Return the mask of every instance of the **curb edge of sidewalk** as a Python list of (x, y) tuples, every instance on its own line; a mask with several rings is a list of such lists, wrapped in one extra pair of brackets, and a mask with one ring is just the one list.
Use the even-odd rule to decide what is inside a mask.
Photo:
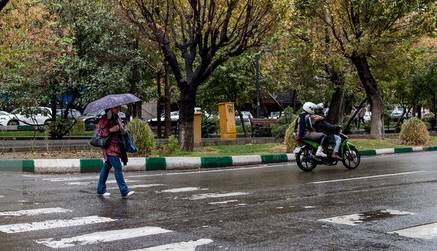
[[(295, 155), (288, 153), (286, 154), (251, 155), (231, 156), (218, 156), (196, 157), (141, 157), (143, 158), (134, 157), (130, 158), (128, 165), (123, 167), (124, 171), (146, 171), (169, 170), (180, 170), (214, 168), (251, 165), (277, 163), (291, 162), (295, 160)], [(33, 160), (0, 160), (0, 171), (11, 171), (41, 174), (93, 173), (99, 172), (103, 164), (103, 159), (35, 159)], [(397, 154), (428, 151), (437, 151), (437, 146), (431, 146), (427, 147), (406, 147), (377, 149), (363, 150), (359, 151), (362, 156), (372, 156), (388, 154)]]

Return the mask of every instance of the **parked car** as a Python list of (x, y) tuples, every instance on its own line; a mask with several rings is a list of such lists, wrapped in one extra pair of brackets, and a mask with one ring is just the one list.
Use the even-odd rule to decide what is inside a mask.
[(281, 112), (271, 112), (269, 118), (272, 119), (279, 119), (281, 116)]
[(9, 116), (10, 116), (10, 121), (9, 119), (8, 125), (47, 125), (51, 120), (51, 112), (50, 108), (44, 107), (30, 107), (28, 108), (19, 108), (12, 111)]
[[(250, 111), (241, 111), (243, 119), (243, 120), (245, 123), (250, 121), (251, 118), (253, 118), (253, 116)], [(238, 112), (236, 112), (235, 119), (236, 119), (236, 123), (239, 124), (241, 123), (240, 117)]]
[[(106, 112), (102, 111), (100, 112), (93, 113), (89, 113), (86, 115), (81, 117), (80, 119), (84, 122), (85, 128), (85, 130), (94, 130), (99, 120), (105, 113)], [(125, 113), (121, 112), (118, 113), (119, 117), (125, 122), (127, 122), (127, 117)]]
[[(179, 111), (172, 111), (170, 114), (170, 119), (172, 122), (176, 122), (179, 121)], [(154, 118), (147, 121), (150, 123), (157, 122), (158, 120), (158, 118)], [(161, 121), (165, 121), (165, 114), (163, 114), (165, 113), (161, 114)]]
[[(77, 111), (79, 110), (73, 109), (69, 109), (67, 116), (70, 119), (76, 119), (76, 120), (80, 117), (82, 116), (81, 112)], [(57, 116), (61, 116), (65, 111), (65, 109), (57, 109)]]
[(369, 121), (371, 120), (371, 112), (370, 111), (366, 111), (366, 112), (364, 116), (364, 121), (368, 122)]
[(0, 111), (0, 126), (6, 126), (17, 125), (15, 121), (11, 120), (12, 116), (10, 113), (4, 111)]
[(401, 108), (395, 107), (395, 108), (390, 114), (390, 118), (393, 120), (398, 120), (402, 115), (404, 111), (403, 108)]
[[(176, 122), (179, 121), (179, 111), (172, 111), (170, 114), (170, 118), (172, 122)], [(158, 120), (158, 118), (154, 118), (147, 121), (150, 123), (156, 123)], [(202, 112), (202, 109), (198, 107), (195, 107), (195, 112)], [(165, 121), (165, 115), (163, 112), (161, 115), (161, 121)], [(205, 112), (203, 112), (208, 118), (209, 116), (209, 114)]]

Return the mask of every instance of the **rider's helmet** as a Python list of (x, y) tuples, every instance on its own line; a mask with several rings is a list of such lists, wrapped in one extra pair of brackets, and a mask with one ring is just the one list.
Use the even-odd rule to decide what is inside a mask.
[(323, 117), (324, 113), (324, 105), (323, 103), (319, 103), (318, 105), (317, 103), (317, 106), (315, 110), (315, 114), (320, 115), (322, 115)]
[(316, 109), (317, 109), (317, 105), (311, 102), (306, 102), (305, 104), (304, 102), (303, 109), (304, 111), (310, 114), (314, 114)]

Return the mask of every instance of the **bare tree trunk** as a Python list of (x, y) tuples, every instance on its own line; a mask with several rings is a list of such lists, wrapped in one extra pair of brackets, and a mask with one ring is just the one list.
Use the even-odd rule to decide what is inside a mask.
[(331, 99), (329, 110), (327, 118), (328, 122), (335, 124), (342, 122), (344, 114), (344, 89), (345, 81), (343, 73), (338, 71), (331, 67), (327, 65), (327, 73), (328, 71), (330, 81), (334, 84), (334, 92)]
[(161, 88), (161, 72), (158, 72), (157, 79), (157, 93), (158, 97), (157, 102), (157, 137), (160, 138), (161, 138), (162, 134), (161, 135), (162, 130), (161, 125), (161, 118), (162, 108), (161, 103), (162, 99)]
[(194, 146), (193, 124), (194, 118), (194, 111), (196, 103), (195, 99), (196, 93), (196, 89), (187, 85), (184, 86), (186, 87), (180, 88), (181, 92), (181, 96), (179, 102), (180, 111), (179, 124), (179, 138), (182, 150), (187, 151), (192, 151)]
[(165, 105), (165, 126), (164, 137), (167, 138), (171, 135), (172, 127), (172, 123), (170, 114), (171, 112), (171, 95), (169, 77), (169, 70), (168, 65), (169, 64), (165, 63), (165, 68), (164, 91), (165, 101), (164, 99)]
[(383, 139), (383, 117), (384, 105), (381, 94), (378, 89), (377, 83), (373, 76), (371, 71), (366, 56), (354, 56), (350, 58), (356, 68), (363, 87), (364, 88), (370, 103), (372, 115), (371, 118), (371, 128), (370, 137), (377, 139)]
[(238, 112), (240, 119), (242, 127), (244, 133), (244, 137), (247, 137), (247, 132), (245, 127), (245, 123), (243, 117), (243, 115), (240, 109), (238, 107)]

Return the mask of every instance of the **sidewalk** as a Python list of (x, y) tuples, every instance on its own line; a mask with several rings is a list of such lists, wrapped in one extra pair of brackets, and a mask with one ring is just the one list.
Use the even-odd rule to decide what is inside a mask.
[[(130, 158), (127, 166), (123, 167), (124, 171), (145, 171), (168, 170), (181, 170), (207, 168), (232, 167), (250, 165), (277, 163), (291, 162), (295, 160), (295, 154), (269, 154), (266, 155), (221, 156), (199, 157), (161, 157), (139, 158)], [(9, 171), (28, 172), (38, 174), (54, 174), (98, 172), (103, 165), (103, 159), (36, 159), (32, 160), (0, 160), (0, 171)], [(411, 147), (391, 148), (364, 150), (360, 151), (361, 156), (373, 156), (387, 154), (397, 154), (426, 151), (437, 151), (437, 146), (429, 147)]]

